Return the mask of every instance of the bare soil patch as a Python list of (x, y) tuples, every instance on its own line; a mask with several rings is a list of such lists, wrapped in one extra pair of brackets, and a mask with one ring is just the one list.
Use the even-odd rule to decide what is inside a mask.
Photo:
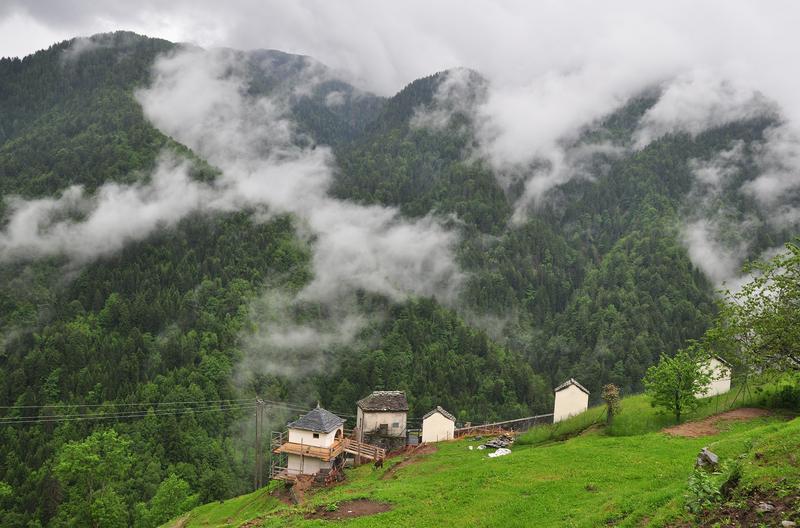
[(296, 505), (292, 499), (289, 487), (285, 486), (280, 486), (270, 492), (270, 496), (274, 497), (283, 503), (291, 506)]
[(662, 432), (674, 436), (693, 437), (699, 437), (712, 435), (719, 433), (719, 426), (720, 422), (729, 421), (743, 421), (773, 414), (769, 411), (764, 409), (752, 408), (741, 408), (732, 410), (705, 418), (701, 420), (685, 423), (663, 429)]
[(394, 477), (395, 473), (401, 468), (417, 462), (421, 461), (425, 455), (431, 454), (437, 451), (437, 447), (432, 444), (420, 444), (420, 445), (410, 448), (404, 452), (403, 459), (385, 471), (381, 478), (382, 479), (386, 479)]
[(371, 515), (388, 511), (391, 509), (391, 504), (373, 501), (368, 499), (357, 499), (339, 503), (335, 511), (329, 511), (328, 506), (320, 506), (304, 517), (307, 519), (342, 520)]

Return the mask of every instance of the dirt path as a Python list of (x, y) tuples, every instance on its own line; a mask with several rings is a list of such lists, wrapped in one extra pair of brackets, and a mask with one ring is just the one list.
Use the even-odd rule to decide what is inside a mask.
[(381, 480), (392, 478), (395, 474), (401, 468), (420, 461), (424, 455), (427, 455), (436, 452), (437, 449), (435, 445), (431, 444), (422, 444), (410, 450), (399, 463), (396, 463), (381, 475)]
[(695, 437), (699, 437), (713, 435), (719, 432), (719, 423), (725, 421), (741, 421), (748, 420), (772, 414), (771, 412), (763, 409), (753, 408), (741, 408), (710, 416), (701, 420), (685, 423), (663, 429), (661, 431), (672, 436)]
[(387, 511), (391, 509), (391, 505), (387, 503), (376, 502), (366, 499), (358, 499), (339, 503), (335, 511), (329, 511), (326, 506), (321, 506), (312, 512), (306, 515), (306, 519), (340, 520), (376, 514)]
[(167, 527), (168, 528), (184, 528), (186, 525), (189, 519), (190, 514), (186, 514), (173, 521), (175, 522)]

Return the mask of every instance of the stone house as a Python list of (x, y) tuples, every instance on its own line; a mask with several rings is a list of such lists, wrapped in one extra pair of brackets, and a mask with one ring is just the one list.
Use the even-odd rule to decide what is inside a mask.
[(388, 449), (395, 449), (402, 448), (406, 443), (408, 404), (404, 391), (373, 391), (371, 394), (357, 402), (356, 428), (359, 440)]

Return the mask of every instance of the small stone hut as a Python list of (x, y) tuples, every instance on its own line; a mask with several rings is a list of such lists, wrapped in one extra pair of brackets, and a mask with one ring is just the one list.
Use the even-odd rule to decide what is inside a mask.
[(554, 389), (555, 397), (553, 416), (553, 424), (586, 411), (588, 408), (589, 391), (574, 379), (572, 377)]
[(454, 438), (455, 424), (456, 418), (441, 407), (440, 405), (423, 416), (422, 425), (422, 443), (429, 443), (450, 440)]

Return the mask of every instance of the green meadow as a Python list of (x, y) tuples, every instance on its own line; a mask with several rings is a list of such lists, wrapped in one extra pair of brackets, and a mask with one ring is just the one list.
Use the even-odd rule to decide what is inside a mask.
[[(390, 469), (401, 459), (389, 459), (383, 469), (375, 470), (370, 464), (348, 471), (346, 483), (309, 494), (303, 506), (289, 506), (268, 495), (275, 486), (224, 502), (201, 506), (167, 526), (197, 527), (214, 526), (332, 526), (365, 527), (396, 526), (437, 527), (449, 525), (476, 527), (504, 526), (581, 527), (608, 526), (660, 526), (689, 517), (684, 506), (687, 486), (697, 452), (706, 445), (726, 463), (738, 460), (741, 467), (741, 486), (767, 488), (778, 485), (800, 490), (800, 475), (788, 454), (800, 451), (800, 420), (783, 413), (741, 422), (721, 422), (718, 434), (697, 438), (671, 437), (658, 431), (672, 421), (652, 409), (643, 396), (623, 399), (623, 412), (609, 430), (599, 425), (605, 418), (598, 407), (559, 425), (541, 427), (521, 436), (507, 457), (487, 458), (488, 450), (477, 450), (478, 440), (463, 440), (439, 444), (438, 450), (396, 470)], [(333, 511), (349, 500), (363, 498), (391, 504), (391, 511), (340, 521), (306, 519), (306, 514), (318, 508)], [(764, 401), (764, 392), (733, 401), (733, 394), (707, 400), (697, 411), (693, 420), (732, 407)]]

